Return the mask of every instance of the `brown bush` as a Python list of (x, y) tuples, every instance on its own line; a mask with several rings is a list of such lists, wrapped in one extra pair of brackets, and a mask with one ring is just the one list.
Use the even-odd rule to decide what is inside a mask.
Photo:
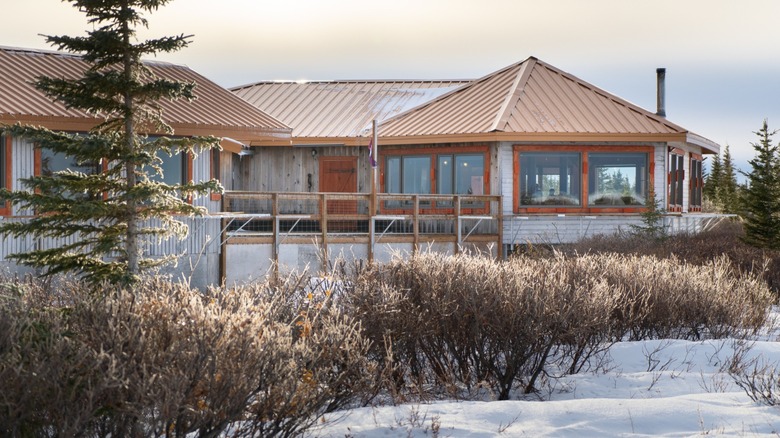
[(776, 296), (780, 299), (780, 252), (752, 247), (742, 241), (744, 233), (741, 223), (735, 219), (722, 222), (711, 230), (696, 234), (684, 234), (669, 236), (664, 239), (654, 239), (635, 234), (608, 236), (603, 235), (583, 240), (574, 244), (560, 245), (557, 250), (571, 256), (581, 254), (610, 253), (644, 255), (666, 258), (674, 257), (685, 262), (697, 265), (703, 265), (721, 257), (726, 256), (735, 272), (740, 275), (753, 275), (764, 279)]
[(605, 350), (612, 343), (625, 338), (640, 339), (663, 336), (690, 338), (726, 335), (742, 329), (754, 329), (763, 323), (770, 299), (765, 284), (752, 277), (736, 278), (724, 261), (712, 262), (704, 266), (694, 266), (671, 259), (610, 255), (590, 255), (579, 257), (530, 258), (519, 257), (506, 262), (471, 256), (446, 257), (436, 254), (421, 254), (363, 271), (347, 282), (353, 288), (345, 296), (345, 308), (363, 321), (364, 333), (372, 342), (372, 359), (386, 366), (390, 393), (399, 395), (427, 394), (426, 389), (443, 390), (449, 395), (468, 394), (486, 386), (500, 399), (508, 398), (511, 390), (520, 386), (526, 393), (535, 390), (539, 376), (558, 370), (577, 372), (593, 355)]
[[(30, 288), (4, 293), (0, 306), (0, 433), (5, 436), (183, 436), (194, 433), (200, 436), (215, 436), (229, 429), (231, 435), (291, 436), (301, 432), (327, 411), (342, 407), (364, 391), (367, 381), (366, 346), (355, 323), (344, 318), (324, 301), (304, 316), (301, 309), (312, 304), (301, 277), (292, 277), (284, 283), (202, 293), (158, 279), (149, 280), (132, 293), (125, 291), (105, 291), (106, 298), (96, 300), (87, 288), (77, 283), (53, 293)], [(296, 309), (279, 303), (298, 303)]]

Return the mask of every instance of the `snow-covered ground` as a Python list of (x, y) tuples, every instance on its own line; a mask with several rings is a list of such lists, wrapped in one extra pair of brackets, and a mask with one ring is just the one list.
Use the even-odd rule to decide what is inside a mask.
[(700, 341), (660, 340), (618, 343), (611, 348), (608, 358), (589, 371), (548, 382), (540, 402), (539, 396), (508, 401), (451, 401), (409, 405), (369, 407), (328, 415), (319, 427), (310, 431), (310, 436), (323, 437), (527, 437), (703, 436), (765, 436), (780, 437), (780, 406), (768, 406), (755, 402), (738, 386), (726, 370), (735, 353), (749, 348), (742, 362), (755, 358), (762, 364), (773, 364), (780, 373), (780, 326), (776, 307), (769, 326), (764, 332), (744, 342), (733, 339)]

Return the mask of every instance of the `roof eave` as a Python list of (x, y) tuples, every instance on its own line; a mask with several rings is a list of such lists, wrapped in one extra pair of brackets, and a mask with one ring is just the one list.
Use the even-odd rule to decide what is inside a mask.
[(687, 133), (686, 143), (701, 147), (703, 152), (704, 153), (719, 154), (721, 148), (719, 144), (715, 142), (697, 134), (690, 132)]
[(684, 133), (675, 133), (653, 134), (648, 133), (634, 134), (612, 133), (517, 133), (491, 132), (489, 133), (450, 134), (410, 136), (379, 136), (379, 144), (403, 144), (408, 145), (415, 144), (481, 142), (609, 142), (648, 142), (652, 143), (659, 142), (673, 142), (685, 141), (686, 137)]

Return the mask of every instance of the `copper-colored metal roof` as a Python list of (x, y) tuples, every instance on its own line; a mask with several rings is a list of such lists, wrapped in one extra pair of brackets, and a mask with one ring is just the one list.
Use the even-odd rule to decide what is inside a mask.
[[(186, 67), (160, 62), (145, 63), (158, 77), (185, 82), (196, 83), (195, 93), (197, 98), (190, 102), (183, 100), (160, 102), (163, 112), (163, 118), (174, 130), (176, 135), (211, 135), (231, 138), (247, 144), (289, 144), (291, 129), (281, 122), (244, 101), (228, 91)], [(54, 52), (0, 47), (0, 107), (0, 122), (9, 124), (18, 122), (43, 126), (57, 130), (86, 131), (104, 119), (77, 109), (67, 108), (61, 103), (53, 101), (35, 88), (31, 83), (39, 76), (70, 78), (80, 77), (89, 65), (78, 56)]]
[(675, 139), (683, 140), (687, 132), (684, 128), (532, 57), (520, 63), (512, 65), (461, 87), (454, 91), (382, 123), (380, 133), (382, 137), (473, 135), (495, 133), (504, 133), (518, 139), (524, 137), (567, 138), (574, 134), (578, 136), (609, 136)]
[(293, 141), (298, 143), (335, 141), (346, 142), (357, 137), (367, 137), (370, 133), (372, 119), (383, 120), (425, 103), (470, 81), (460, 80), (431, 81), (392, 80), (388, 81), (322, 81), (300, 82), (261, 82), (231, 89), (235, 94), (293, 128)]

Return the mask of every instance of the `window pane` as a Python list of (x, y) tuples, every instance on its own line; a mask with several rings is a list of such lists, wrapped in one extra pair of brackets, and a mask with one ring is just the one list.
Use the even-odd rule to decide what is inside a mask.
[(453, 194), (453, 157), (450, 155), (441, 155), (438, 157), (437, 176), (437, 193), (442, 194)]
[(162, 161), (161, 166), (163, 174), (161, 175), (152, 173), (149, 178), (153, 181), (160, 182), (170, 185), (180, 184), (184, 183), (185, 170), (184, 165), (184, 154), (178, 153), (170, 157), (167, 153), (161, 152), (157, 155)]
[(403, 193), (410, 194), (430, 194), (430, 168), (431, 158), (428, 156), (405, 156), (403, 159), (403, 172), (402, 187)]
[(589, 163), (589, 194), (588, 201), (590, 206), (607, 206), (644, 205), (648, 190), (648, 182), (649, 174), (647, 165), (648, 161), (647, 154), (643, 153), (590, 153), (588, 157)]
[(482, 195), (484, 192), (483, 186), (484, 166), (484, 155), (457, 155), (455, 158), (455, 178), (457, 194), (467, 194)]
[(386, 161), (385, 186), (386, 193), (401, 193), (401, 166), (400, 168), (401, 161), (400, 157), (387, 157)]
[(100, 171), (99, 165), (96, 163), (78, 163), (74, 161), (74, 159), (63, 154), (55, 152), (49, 149), (41, 149), (41, 174), (45, 176), (50, 176), (55, 172), (63, 171), (69, 169), (75, 172), (81, 172), (87, 174), (94, 174)]
[(520, 205), (577, 206), (581, 205), (580, 195), (581, 191), (581, 158), (579, 153), (529, 152), (520, 152)]

